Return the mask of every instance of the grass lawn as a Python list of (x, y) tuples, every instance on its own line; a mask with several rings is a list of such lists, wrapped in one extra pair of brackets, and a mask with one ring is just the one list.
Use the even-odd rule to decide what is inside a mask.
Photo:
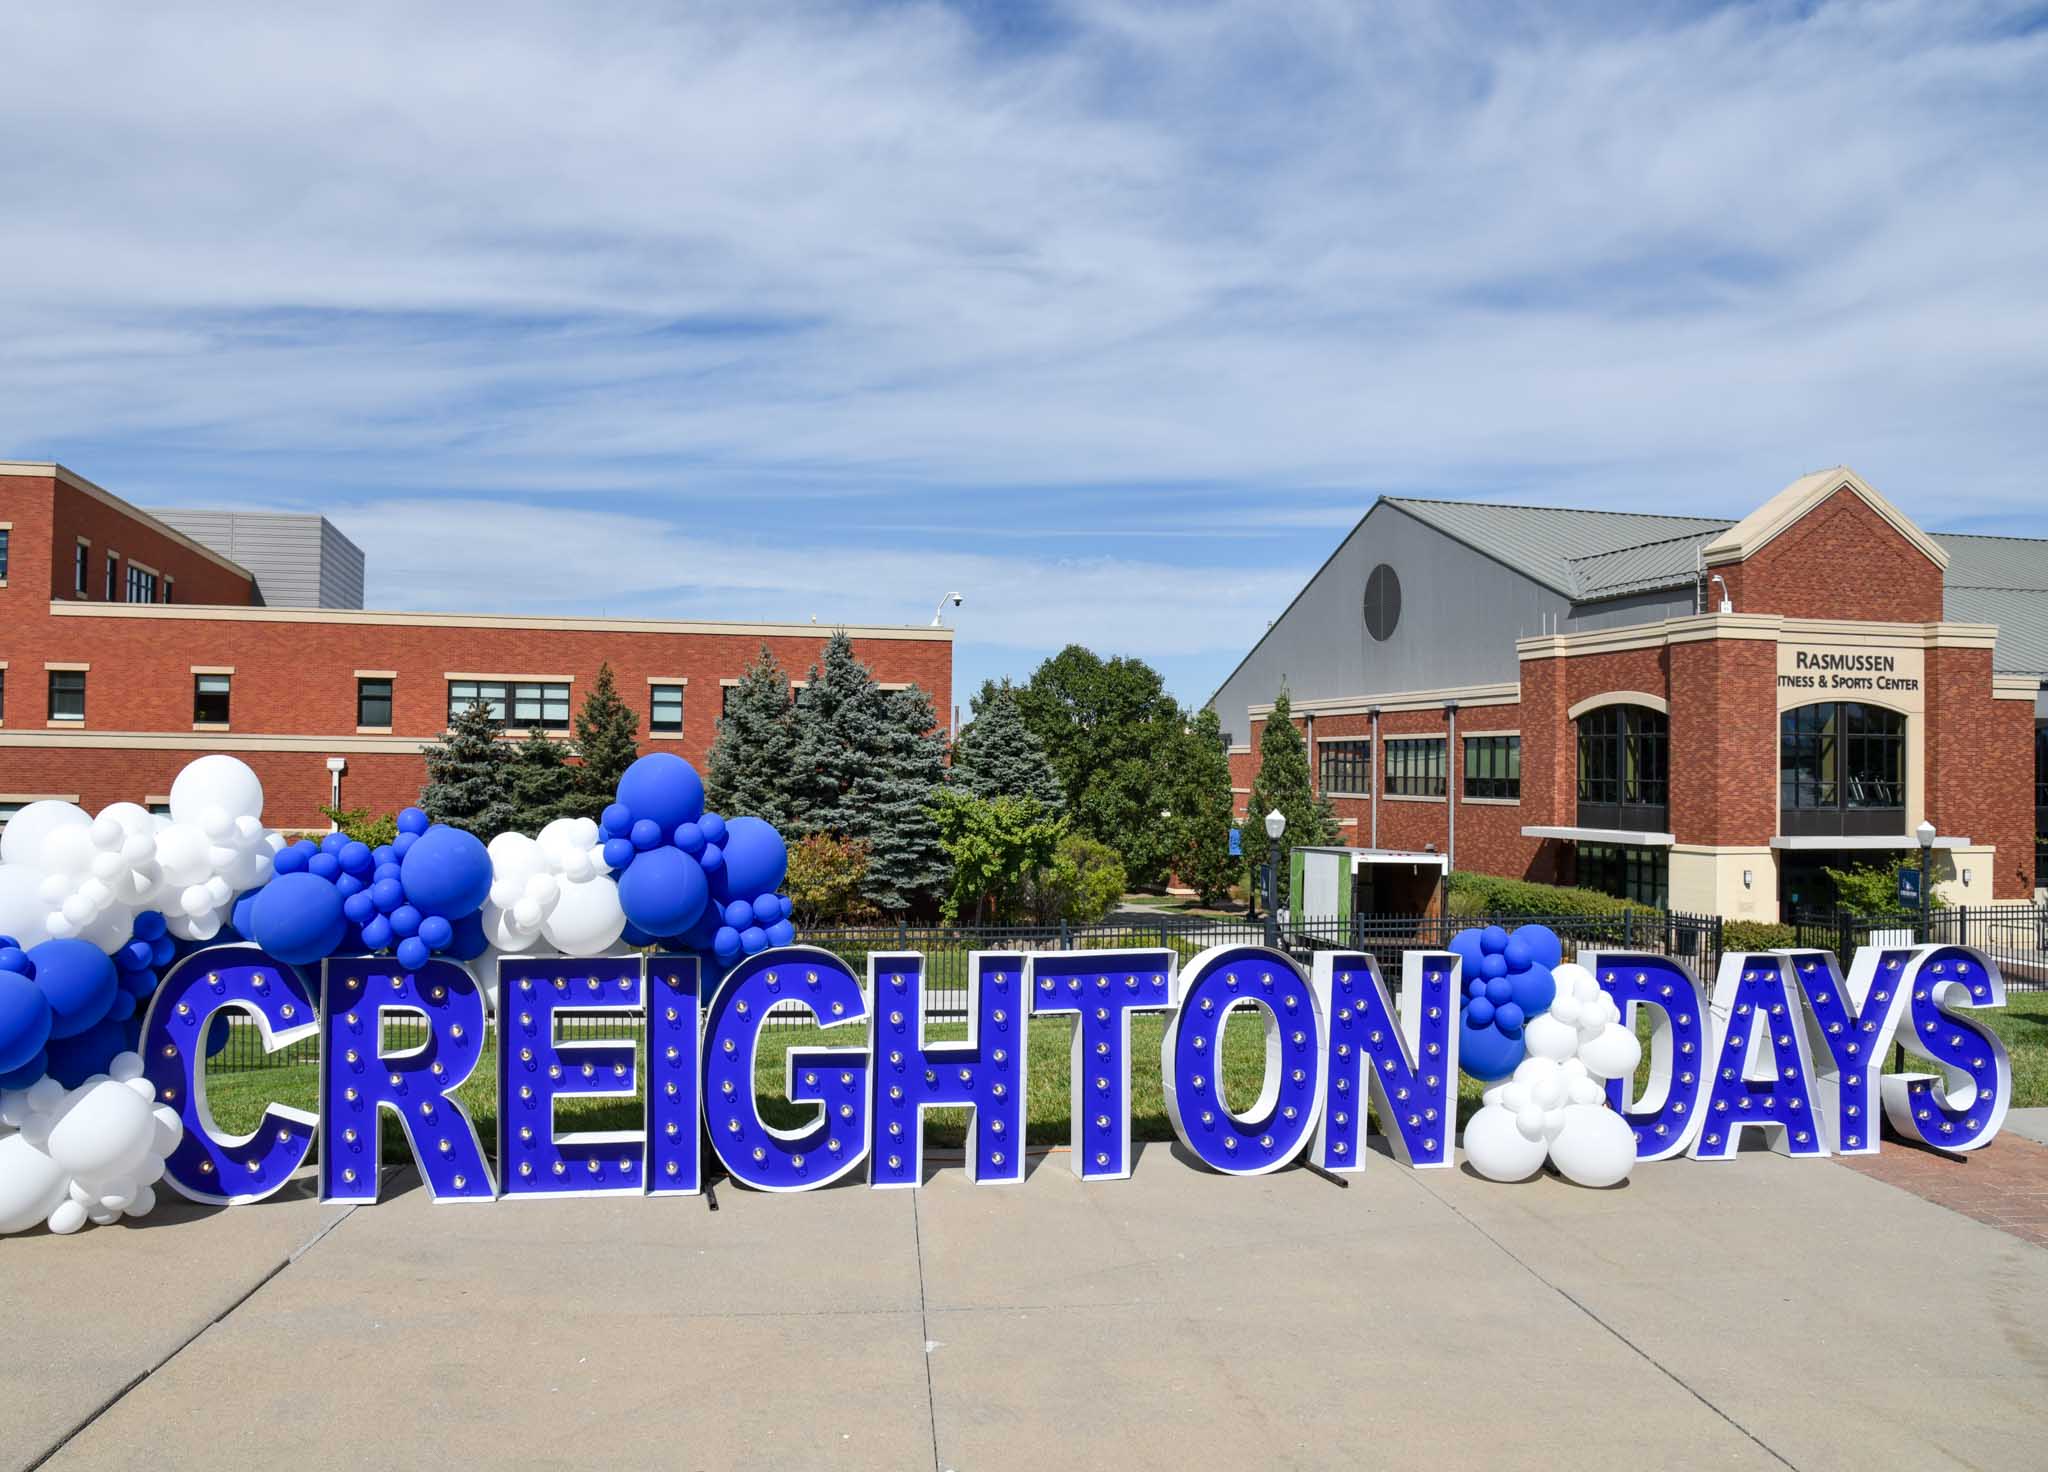
[(1122, 905), (1206, 918), (1245, 920), (1245, 908), (1242, 900), (1234, 900), (1222, 908), (1203, 907), (1194, 897), (1186, 895), (1127, 893), (1122, 898)]
[[(218, 1127), (234, 1134), (253, 1131), (269, 1101), (314, 1110), (317, 1068), (310, 1061), (263, 1067), (208, 1071), (207, 1093)], [(1027, 1097), (1027, 1138), (1032, 1145), (1065, 1145), (1069, 1139), (1070, 1019), (1038, 1019), (1031, 1025)], [(2012, 993), (2006, 1009), (1978, 1013), (2004, 1041), (2012, 1057), (2016, 1107), (2048, 1105), (2048, 993)], [(775, 1026), (765, 1035), (755, 1085), (764, 1119), (782, 1128), (805, 1124), (814, 1106), (793, 1106), (782, 1094), (784, 1048), (847, 1045), (865, 1041), (865, 1028), (850, 1025), (828, 1032), (812, 1026)], [(1159, 1076), (1163, 1020), (1138, 1015), (1132, 1019), (1133, 1138), (1140, 1140), (1172, 1139)], [(1263, 1029), (1255, 1016), (1234, 1015), (1224, 1038), (1221, 1074), (1226, 1100), (1233, 1108), (1247, 1109), (1258, 1095), (1264, 1063)], [(564, 1100), (557, 1105), (559, 1130), (633, 1129), (639, 1125), (640, 1107), (634, 1099)], [(487, 1049), (476, 1075), (456, 1092), (488, 1142), (496, 1138), (495, 1052)], [(925, 1112), (926, 1141), (935, 1146), (958, 1147), (963, 1141), (968, 1111), (938, 1108)], [(1478, 1107), (1481, 1085), (1461, 1077), (1460, 1124)], [(933, 1026), (934, 1041), (964, 1039), (964, 1026)], [(396, 1122), (386, 1117), (386, 1151), (403, 1148)], [(1921, 1060), (1908, 1058), (1907, 1071), (1933, 1071)]]

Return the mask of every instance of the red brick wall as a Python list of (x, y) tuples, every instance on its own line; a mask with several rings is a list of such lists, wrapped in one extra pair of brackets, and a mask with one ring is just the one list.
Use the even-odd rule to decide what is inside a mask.
[(1671, 718), (1670, 777), (1672, 831), (1682, 843), (1726, 846), (1767, 844), (1777, 829), (1778, 716), (1776, 702), (1776, 644), (1752, 640), (1714, 640), (1678, 644), (1669, 648)]
[(1991, 650), (1948, 648), (1930, 650), (1927, 657), (1927, 816), (1941, 833), (1995, 846), (1993, 899), (2031, 899), (2034, 886), (2033, 701), (1992, 699)]
[(253, 581), (192, 549), (187, 543), (130, 514), (62, 481), (45, 480), (51, 499), (51, 517), (45, 540), (50, 569), (50, 598), (74, 598), (73, 550), (80, 535), (91, 543), (87, 583), (87, 601), (105, 601), (105, 568), (107, 552), (119, 552), (115, 602), (126, 599), (127, 565), (131, 559), (158, 573), (160, 598), (163, 578), (174, 580), (174, 600), (179, 603), (248, 606), (253, 600)]
[(1833, 494), (1743, 562), (1710, 568), (1724, 578), (1737, 613), (1773, 613), (1802, 618), (1934, 623), (1943, 617), (1942, 571), (1857, 494), (1846, 487)]

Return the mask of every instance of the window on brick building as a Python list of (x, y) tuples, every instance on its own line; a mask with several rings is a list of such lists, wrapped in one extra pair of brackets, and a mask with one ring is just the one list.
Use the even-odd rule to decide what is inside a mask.
[(86, 672), (76, 670), (50, 670), (48, 674), (48, 718), (53, 721), (83, 721), (85, 717)]
[(570, 723), (570, 686), (565, 683), (535, 683), (484, 681), (449, 681), (449, 719), (451, 723), (474, 703), (481, 701), (498, 724), (516, 729), (536, 727), (546, 730), (566, 730)]
[(1578, 822), (1581, 827), (1664, 831), (1668, 823), (1668, 717), (1662, 712), (1636, 705), (1608, 705), (1588, 712), (1577, 721)]
[(0, 724), (4, 724), (5, 716), (6, 672), (4, 668), (0, 668)]
[(1386, 738), (1383, 755), (1385, 768), (1384, 791), (1391, 796), (1442, 797), (1447, 793), (1446, 764), (1446, 740), (1440, 737), (1424, 738)]
[(231, 675), (215, 674), (195, 674), (193, 720), (195, 724), (210, 724), (227, 725), (230, 720)]
[(1905, 832), (1905, 717), (1897, 712), (1856, 702), (1813, 704), (1783, 712), (1780, 719), (1780, 832), (1793, 836), (1842, 835), (1897, 835)]
[(1372, 760), (1370, 739), (1318, 741), (1318, 790), (1325, 794), (1369, 796), (1372, 790)]
[(2037, 721), (2035, 735), (2035, 779), (2036, 849), (2034, 882), (2037, 887), (2048, 883), (2048, 723)]
[(1464, 738), (1463, 796), (1467, 798), (1520, 799), (1520, 735), (1482, 735)]
[(131, 603), (154, 603), (157, 597), (158, 577), (155, 572), (137, 565), (130, 561), (127, 571), (127, 601)]
[(678, 734), (682, 732), (685, 688), (682, 684), (655, 684), (650, 686), (650, 731), (655, 733)]
[(174, 579), (166, 575), (163, 581), (162, 594), (162, 602), (167, 605), (173, 602)]
[(109, 552), (106, 556), (104, 574), (104, 598), (108, 601), (116, 601), (119, 587), (118, 557), (117, 553)]
[[(389, 729), (393, 723), (393, 682), (390, 678), (364, 677), (357, 680), (357, 726)], [(451, 717), (459, 712), (451, 710)]]
[(74, 593), (80, 597), (86, 597), (88, 590), (90, 544), (82, 539), (76, 543), (74, 555)]
[(0, 582), (4, 582), (8, 575), (11, 531), (8, 527), (0, 526)]
[(1577, 882), (1580, 887), (1658, 908), (1664, 908), (1668, 900), (1668, 849), (1583, 843), (1578, 844)]

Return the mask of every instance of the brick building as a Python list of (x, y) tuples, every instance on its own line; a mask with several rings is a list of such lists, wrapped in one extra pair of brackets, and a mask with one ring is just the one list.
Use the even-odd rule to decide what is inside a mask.
[[(59, 796), (94, 810), (116, 800), (162, 805), (177, 769), (202, 752), (227, 751), (250, 763), (265, 784), (267, 820), (284, 827), (325, 827), (318, 809), (330, 798), (331, 759), (340, 760), (343, 805), (388, 812), (416, 800), (425, 774), (420, 748), (443, 733), (452, 712), (481, 697), (503, 712), (509, 741), (536, 724), (562, 735), (602, 662), (610, 663), (623, 698), (638, 708), (641, 750), (671, 750), (704, 767), (727, 689), (765, 644), (799, 682), (817, 658), (830, 631), (825, 626), (366, 611), (358, 608), (279, 606), (246, 568), (157, 515), (141, 511), (58, 465), (0, 462), (0, 821), (26, 801)], [(918, 685), (942, 714), (951, 704), (952, 630), (938, 627), (850, 627), (857, 654), (886, 686)]]
[(1805, 475), (1740, 521), (1382, 498), (1211, 699), (1232, 742), (1233, 785), (1248, 791), (1264, 724), (1283, 684), (1311, 751), (1311, 772), (1357, 847), (1447, 852), (1455, 868), (1591, 887), (1679, 909), (1763, 920), (1830, 901), (1824, 868), (1894, 860), (1916, 850), (1915, 827), (1932, 822), (1942, 891), (1959, 904), (2034, 897), (2048, 823), (2048, 540), (1924, 533), (1850, 469)]

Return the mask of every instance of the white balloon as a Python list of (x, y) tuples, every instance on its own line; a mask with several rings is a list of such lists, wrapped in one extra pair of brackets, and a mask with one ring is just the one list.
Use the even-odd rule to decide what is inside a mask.
[(224, 831), (231, 831), (235, 817), (260, 817), (264, 796), (260, 781), (246, 764), (231, 756), (217, 753), (203, 756), (186, 765), (173, 781), (168, 799), (173, 820), (179, 822), (203, 822), (208, 808), (220, 813)]
[(530, 935), (538, 934), (544, 925), (547, 912), (538, 900), (526, 896), (515, 902), (511, 909), (512, 923), (517, 929)]
[(39, 865), (45, 843), (54, 832), (65, 827), (90, 828), (92, 820), (82, 807), (65, 801), (46, 799), (25, 804), (0, 830), (0, 861), (9, 864)]
[(605, 875), (584, 882), (564, 884), (558, 901), (544, 922), (543, 932), (552, 945), (570, 956), (592, 956), (601, 954), (617, 942), (626, 924), (615, 881)]
[(1523, 1138), (1539, 1145), (1543, 1144), (1546, 1121), (1545, 1111), (1536, 1105), (1530, 1104), (1519, 1110), (1514, 1117), (1514, 1126)]
[(53, 1234), (68, 1235), (76, 1232), (84, 1226), (88, 1218), (86, 1208), (77, 1201), (66, 1199), (49, 1216), (48, 1225)]
[(1524, 1027), (1524, 1041), (1532, 1057), (1559, 1063), (1575, 1054), (1579, 1045), (1578, 1030), (1552, 1013), (1544, 1013), (1528, 1019)]
[(1502, 1108), (1490, 1106), (1479, 1110), (1466, 1126), (1462, 1143), (1468, 1163), (1481, 1175), (1495, 1181), (1521, 1181), (1537, 1173), (1543, 1167), (1546, 1151), (1542, 1138), (1530, 1139), (1519, 1129), (1514, 1115)]
[(39, 893), (43, 876), (39, 870), (26, 865), (0, 864), (0, 934), (15, 936), (25, 948), (49, 938), (45, 924), (50, 909)]
[(40, 866), (48, 873), (78, 875), (88, 872), (97, 851), (93, 844), (89, 826), (66, 824), (53, 829), (43, 843)]
[(1574, 962), (1565, 962), (1551, 969), (1560, 996), (1568, 991), (1577, 996), (1583, 996), (1587, 994), (1581, 987), (1597, 992), (1599, 988), (1597, 980), (1589, 970)]
[(1564, 1109), (1564, 1127), (1550, 1145), (1550, 1158), (1560, 1173), (1577, 1184), (1596, 1188), (1614, 1185), (1627, 1177), (1636, 1160), (1636, 1144), (1633, 1130), (1619, 1114), (1605, 1107), (1574, 1104)]
[(1560, 1072), (1554, 1072), (1548, 1076), (1535, 1082), (1532, 1088), (1533, 1099), (1536, 1105), (1547, 1111), (1556, 1109), (1562, 1106), (1567, 1095), (1567, 1081)]
[(45, 1221), (66, 1197), (69, 1181), (62, 1169), (44, 1152), (33, 1147), (21, 1134), (8, 1134), (0, 1138), (0, 1235), (28, 1230)]
[(195, 824), (173, 823), (158, 831), (156, 839), (156, 857), (165, 881), (181, 888), (202, 881), (211, 871), (210, 844), (205, 835)]
[(534, 874), (527, 882), (523, 897), (532, 901), (544, 911), (553, 906), (559, 898), (561, 883), (552, 874)]
[(75, 1091), (50, 1130), (46, 1153), (66, 1172), (83, 1180), (103, 1181), (133, 1172), (149, 1154), (156, 1130), (150, 1101), (128, 1086), (109, 1077), (100, 1077)]
[(1591, 1040), (1581, 1043), (1578, 1049), (1578, 1056), (1590, 1073), (1604, 1079), (1632, 1077), (1641, 1059), (1641, 1044), (1635, 1033), (1615, 1022), (1609, 1022)]
[(510, 911), (488, 902), (483, 908), (481, 916), (488, 944), (494, 949), (503, 952), (518, 952), (528, 949), (540, 938), (539, 926), (528, 929), (517, 926)]

